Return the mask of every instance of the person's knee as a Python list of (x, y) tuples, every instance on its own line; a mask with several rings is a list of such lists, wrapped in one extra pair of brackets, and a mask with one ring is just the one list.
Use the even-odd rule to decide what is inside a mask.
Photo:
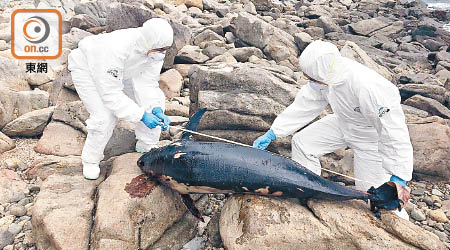
[(293, 136), (291, 143), (292, 149), (293, 152), (297, 151), (304, 152), (305, 150), (305, 146), (304, 148), (305, 142), (304, 137), (302, 131), (298, 132)]
[(112, 115), (103, 115), (91, 116), (86, 122), (88, 132), (93, 133), (91, 132), (102, 134), (107, 134), (111, 132), (114, 128), (117, 122), (117, 118), (115, 117), (111, 114)]

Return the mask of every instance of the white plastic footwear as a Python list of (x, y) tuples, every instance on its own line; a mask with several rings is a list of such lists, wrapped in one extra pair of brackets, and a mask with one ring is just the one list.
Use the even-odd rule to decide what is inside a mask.
[(91, 180), (95, 180), (99, 177), (100, 171), (99, 165), (98, 164), (88, 163), (83, 163), (83, 176), (87, 179)]
[(148, 152), (148, 150), (142, 149), (137, 147), (136, 146), (135, 151), (139, 153), (144, 153)]
[(402, 209), (400, 212), (397, 208), (397, 210), (393, 210), (392, 212), (397, 215), (397, 216), (401, 218), (409, 221), (409, 216), (405, 209)]
[(148, 145), (143, 142), (139, 140), (138, 140), (136, 144), (135, 150), (137, 151), (135, 152), (142, 153), (146, 153), (150, 151), (152, 149), (157, 147), (156, 143), (155, 145)]

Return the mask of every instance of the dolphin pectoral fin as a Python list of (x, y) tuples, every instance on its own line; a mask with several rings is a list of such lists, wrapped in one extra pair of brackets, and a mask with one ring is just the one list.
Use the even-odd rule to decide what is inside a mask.
[(203, 222), (204, 222), (203, 218), (200, 212), (195, 205), (195, 203), (192, 199), (189, 194), (180, 194), (182, 198), (183, 202), (192, 215), (197, 218)]
[[(187, 130), (196, 131), (198, 130), (199, 123), (202, 117), (206, 111), (206, 108), (203, 108), (196, 112), (190, 119), (186, 127)], [(192, 133), (187, 132), (183, 132), (181, 139), (188, 139), (191, 134)]]

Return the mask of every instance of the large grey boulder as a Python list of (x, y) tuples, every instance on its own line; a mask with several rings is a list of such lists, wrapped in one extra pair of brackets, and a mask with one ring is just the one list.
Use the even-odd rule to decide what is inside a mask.
[(39, 89), (35, 89), (31, 91), (18, 91), (20, 92), (13, 91), (7, 88), (0, 87), (0, 130), (8, 123), (12, 121), (22, 115), (31, 111), (41, 109), (48, 107), (49, 103), (49, 96), (47, 92)]
[(12, 121), (5, 126), (2, 131), (5, 134), (9, 136), (36, 136), (42, 134), (43, 131), (48, 122), (49, 121), (55, 107), (46, 108), (37, 110), (25, 114)]
[(272, 8), (276, 8), (280, 10), (281, 10), (283, 5), (282, 4), (279, 0), (250, 0), (254, 5), (257, 11), (268, 11), (272, 9)]
[(356, 23), (350, 24), (349, 26), (351, 30), (355, 33), (359, 35), (369, 36), (371, 33), (386, 27), (390, 25), (390, 23), (388, 19), (383, 17), (377, 17), (375, 18), (362, 20)]
[[(243, 143), (250, 144), (260, 133), (269, 129), (271, 124), (277, 115), (289, 105), (293, 100), (298, 89), (296, 85), (284, 82), (277, 75), (282, 75), (286, 78), (289, 78), (286, 74), (280, 71), (276, 73), (251, 64), (245, 64), (239, 63), (231, 64), (215, 63), (217, 64), (199, 65), (195, 65), (191, 67), (190, 74), (190, 110), (191, 114), (202, 108), (209, 108), (200, 123), (199, 129), (217, 136), (223, 136), (228, 139), (239, 141)], [(270, 147), (275, 150), (275, 144)]]
[(92, 222), (92, 212), (94, 208), (94, 202), (97, 184), (102, 181), (102, 177), (95, 181), (85, 179), (81, 174), (82, 165), (79, 165), (78, 174), (73, 176), (57, 174), (53, 174), (46, 179), (41, 186), (40, 191), (36, 198), (32, 211), (33, 216), (32, 219), (33, 231), (36, 241), (38, 249), (56, 250), (60, 249), (75, 250), (87, 250), (89, 246), (89, 241)]
[(44, 181), (50, 176), (54, 174), (73, 176), (79, 175), (82, 168), (81, 156), (66, 156), (44, 155), (40, 155), (34, 159), (29, 168), (26, 172), (27, 178), (32, 179), (38, 177)]
[(192, 32), (190, 28), (182, 24), (174, 22), (171, 21), (170, 23), (174, 32), (174, 42), (172, 46), (166, 51), (166, 55), (164, 60), (163, 69), (171, 69), (174, 63), (175, 57), (182, 48), (186, 45), (190, 44), (190, 42), (192, 38)]
[(110, 3), (106, 9), (106, 22), (107, 32), (109, 32), (120, 29), (140, 27), (147, 20), (158, 16), (153, 11), (147, 8), (142, 8), (137, 5), (119, 2)]
[(6, 169), (0, 169), (0, 205), (4, 206), (9, 203), (16, 201), (19, 201), (15, 197), (22, 195), (27, 191), (27, 184), (17, 173), (12, 170)]
[(29, 86), (25, 76), (25, 69), (20, 67), (19, 63), (11, 59), (4, 57), (0, 56), (0, 86), (6, 87), (16, 91), (25, 91), (30, 90), (30, 86)]
[(136, 142), (135, 134), (136, 124), (122, 120), (119, 121), (114, 130), (112, 135), (105, 148), (104, 155), (105, 155), (104, 159), (110, 158), (114, 156), (118, 156), (126, 153), (135, 152), (135, 148)]
[(183, 63), (194, 64), (207, 62), (206, 61), (210, 58), (201, 52), (203, 51), (198, 46), (186, 45), (178, 51), (175, 60), (175, 62), (179, 63)]
[(450, 126), (445, 125), (434, 122), (421, 124), (409, 124), (408, 127), (412, 145), (413, 145), (414, 161), (414, 172), (425, 175), (434, 177), (436, 179), (448, 180), (450, 177), (450, 165), (448, 164), (450, 161)]
[(237, 48), (231, 49), (227, 52), (229, 53), (234, 57), (235, 57), (238, 62), (247, 62), (250, 57), (254, 55), (255, 56), (259, 58), (263, 58), (264, 57), (263, 53), (260, 49), (253, 47), (240, 47), (242, 48)]
[(0, 133), (0, 154), (4, 153), (5, 152), (14, 148), (15, 147), (15, 143), (14, 140), (13, 140), (1, 132)]
[(344, 45), (340, 51), (342, 55), (346, 57), (354, 60), (359, 62), (364, 65), (374, 70), (381, 75), (390, 81), (393, 81), (394, 77), (392, 73), (386, 68), (382, 66), (377, 63), (363, 50), (355, 43), (351, 41), (346, 41)]
[(403, 103), (405, 104), (426, 111), (432, 115), (436, 115), (447, 119), (450, 119), (450, 110), (439, 102), (433, 99), (429, 98), (419, 95), (414, 95), (414, 96), (408, 99)]
[(246, 43), (263, 50), (266, 55), (281, 65), (286, 66), (294, 70), (298, 68), (298, 51), (293, 37), (284, 31), (271, 25), (258, 17), (245, 12), (240, 12), (236, 18), (232, 22), (234, 29), (234, 35)]
[(78, 44), (80, 40), (81, 40), (85, 37), (92, 35), (92, 34), (86, 31), (74, 27), (73, 29), (72, 27), (69, 33), (63, 35), (62, 44), (63, 48), (67, 48), (72, 50), (78, 47)]
[(445, 94), (447, 90), (443, 87), (438, 85), (426, 84), (405, 84), (399, 86), (399, 90), (403, 100), (405, 100), (417, 94), (418, 94), (425, 97), (431, 98), (438, 101), (442, 104), (446, 102)]
[(363, 201), (327, 201), (309, 200), (305, 206), (300, 205), (298, 201), (291, 199), (280, 199), (250, 195), (236, 195), (228, 199), (222, 210), (220, 221), (220, 232), (225, 248), (231, 250), (252, 249), (385, 249), (387, 245), (393, 249), (446, 249), (445, 245), (433, 234), (408, 221), (402, 219), (390, 212), (382, 212), (381, 220), (376, 218)]
[(81, 101), (76, 101), (74, 102), (64, 103), (57, 106), (52, 117), (52, 120), (62, 122), (75, 128), (85, 133), (87, 133), (86, 125), (86, 121), (90, 115)]
[[(134, 177), (142, 174), (136, 163), (141, 154), (135, 153), (123, 155), (114, 160), (111, 173), (105, 181), (99, 186), (97, 207), (96, 211), (91, 244), (92, 249), (114, 249), (121, 250), (142, 248), (147, 249), (157, 242), (171, 226), (182, 219), (186, 209), (179, 195), (173, 191), (163, 186), (159, 186), (155, 183), (151, 193), (147, 196), (140, 198), (132, 198), (124, 189), (127, 184), (131, 182)], [(188, 228), (196, 225), (190, 225)]]
[(343, 32), (341, 28), (335, 22), (331, 17), (327, 16), (320, 16), (317, 21), (317, 25), (323, 29), (325, 33), (325, 34), (331, 32)]
[(47, 126), (44, 131), (42, 136), (34, 148), (35, 152), (43, 154), (52, 155), (62, 156), (75, 155), (81, 155), (82, 150), (86, 136), (84, 133), (68, 125), (61, 122), (52, 121)]

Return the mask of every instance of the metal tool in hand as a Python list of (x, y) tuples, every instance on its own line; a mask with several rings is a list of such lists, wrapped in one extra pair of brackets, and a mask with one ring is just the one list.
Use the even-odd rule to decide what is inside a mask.
[[(167, 125), (169, 127), (194, 134), (210, 138), (225, 142), (234, 144), (247, 147), (252, 147), (252, 146), (245, 144), (222, 138), (205, 134), (190, 130), (175, 126)], [(322, 170), (344, 177), (354, 180), (364, 182), (372, 185), (377, 188), (378, 184), (368, 181), (363, 180), (356, 178), (343, 174), (324, 168), (321, 167)]]

